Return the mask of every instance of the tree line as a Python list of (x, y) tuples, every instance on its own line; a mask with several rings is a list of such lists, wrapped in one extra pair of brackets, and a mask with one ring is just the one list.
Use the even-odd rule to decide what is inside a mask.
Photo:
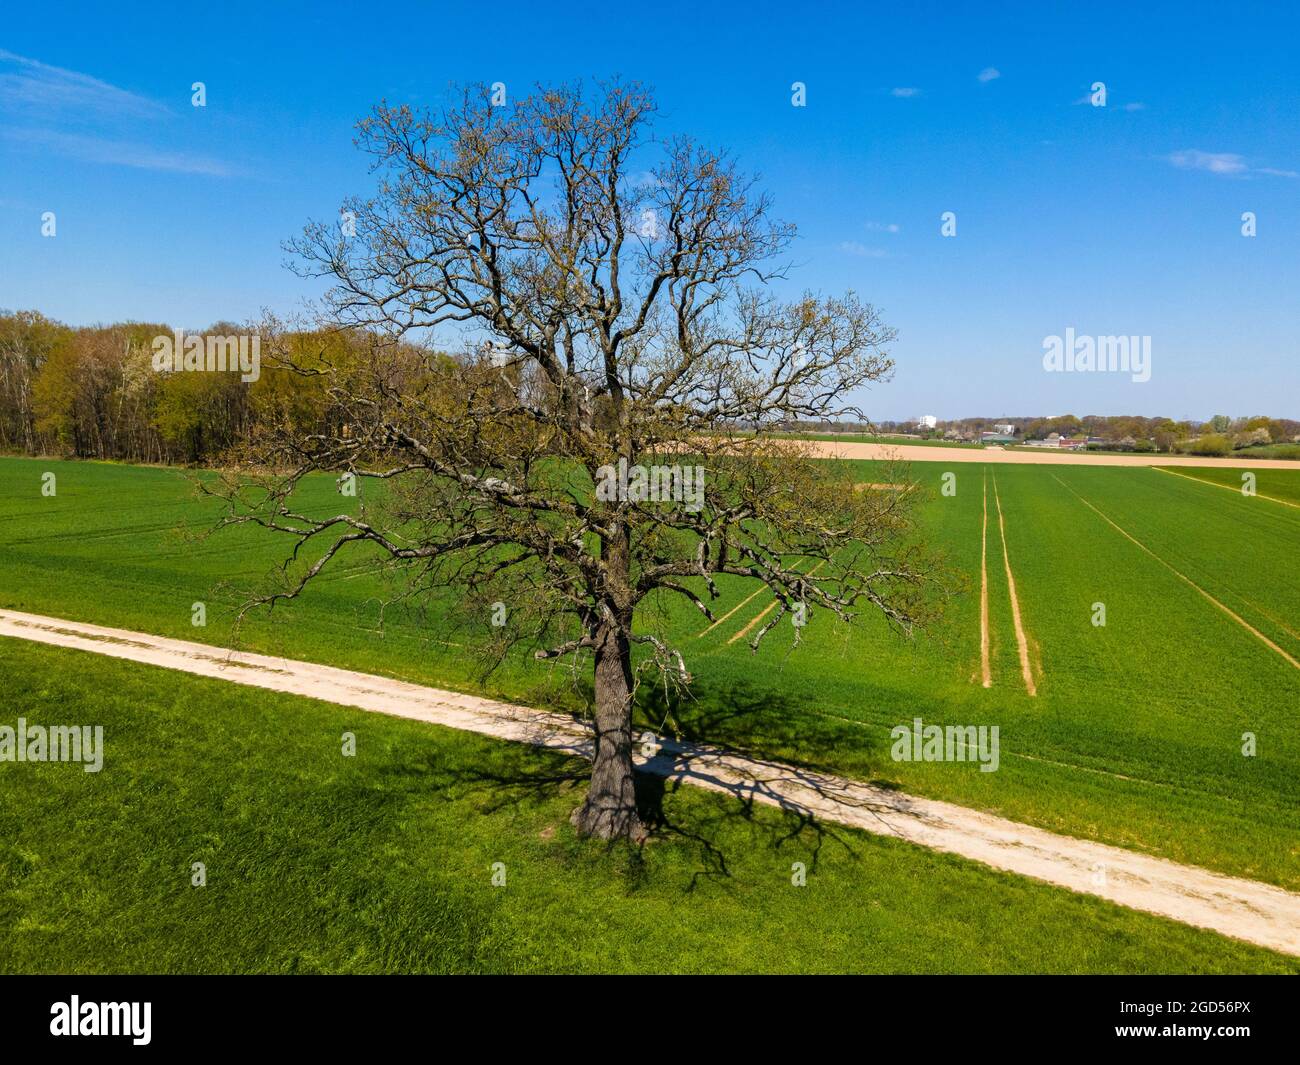
[(1259, 415), (1238, 417), (1217, 414), (1204, 421), (1130, 415), (1105, 416), (1066, 416), (974, 417), (938, 421), (935, 427), (922, 427), (915, 421), (882, 421), (870, 424), (839, 421), (792, 423), (786, 427), (792, 431), (853, 432), (918, 435), (924, 438), (978, 441), (982, 432), (1000, 432), (1005, 425), (1013, 425), (1017, 439), (1044, 439), (1054, 433), (1066, 437), (1086, 436), (1109, 448), (1123, 450), (1220, 454), (1234, 449), (1271, 445), (1288, 445), (1300, 442), (1300, 420)]
[[(276, 331), (264, 350), (290, 354), (299, 370), (289, 371), (272, 356), (263, 363), (257, 380), (245, 384), (237, 372), (160, 372), (155, 366), (155, 338), (174, 335), (166, 324), (133, 322), (73, 328), (34, 311), (0, 312), (0, 451), (161, 464), (201, 464), (217, 462), (228, 449), (249, 436), (259, 421), (279, 420), (285, 414), (312, 430), (324, 431), (335, 414), (321, 382), (300, 367), (349, 349), (360, 358), (365, 339), (346, 332)], [(216, 323), (201, 335), (261, 334), (265, 328)]]
[[(342, 427), (345, 412), (332, 410), (322, 382), (301, 367), (347, 353), (363, 359), (372, 339), (355, 330), (287, 331), (270, 322), (251, 327), (216, 322), (201, 335), (266, 334), (267, 359), (257, 380), (245, 384), (237, 373), (163, 373), (154, 367), (154, 339), (174, 334), (167, 324), (131, 322), (85, 327), (70, 327), (34, 311), (0, 312), (0, 451), (158, 464), (210, 464), (290, 407), (296, 422), (321, 433)], [(1065, 415), (1054, 417), (994, 418), (976, 417), (941, 421), (935, 429), (919, 429), (914, 422), (859, 423), (842, 419), (791, 421), (784, 426), (791, 431), (904, 433), (928, 437), (972, 440), (1001, 423), (1012, 423), (1021, 439), (1085, 435), (1122, 449), (1226, 453), (1235, 448), (1288, 444), (1300, 440), (1300, 420), (1216, 415), (1203, 422), (1158, 417)]]

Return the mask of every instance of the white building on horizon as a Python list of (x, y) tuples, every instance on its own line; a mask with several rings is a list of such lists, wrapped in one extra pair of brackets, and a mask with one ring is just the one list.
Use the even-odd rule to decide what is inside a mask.
[(918, 418), (916, 423), (920, 428), (933, 429), (937, 427), (937, 417), (933, 415), (923, 415)]

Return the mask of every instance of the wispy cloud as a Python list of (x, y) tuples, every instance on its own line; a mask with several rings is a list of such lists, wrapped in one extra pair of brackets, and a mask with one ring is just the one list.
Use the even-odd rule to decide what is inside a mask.
[(39, 152), (89, 163), (123, 166), (144, 170), (223, 177), (239, 175), (245, 172), (222, 159), (190, 152), (181, 147), (157, 147), (156, 140), (176, 134), (176, 113), (160, 102), (94, 77), (0, 49), (0, 115), (9, 123), (0, 129), (3, 139)]
[[(1112, 107), (1099, 107), (1100, 110), (1134, 112), (1145, 110), (1147, 106), (1144, 102), (1134, 101), (1116, 105)], [(1093, 105), (1093, 98), (1091, 92), (1086, 92), (1072, 102), (1076, 105)]]
[(1252, 174), (1291, 178), (1300, 178), (1300, 172), (1272, 167), (1251, 167), (1242, 155), (1235, 153), (1214, 153), (1191, 149), (1170, 153), (1166, 158), (1169, 163), (1181, 169), (1193, 169), (1226, 176), (1244, 176)]
[(994, 67), (985, 67), (977, 76), (977, 80), (982, 83), (986, 83), (990, 81), (995, 80), (1001, 77), (1000, 71)]
[(914, 87), (895, 87), (890, 90), (890, 94), (897, 98), (912, 98), (920, 95), (921, 89)]
[(858, 257), (875, 258), (887, 258), (887, 252), (882, 249), (869, 247), (857, 241), (841, 241), (838, 248), (844, 253)]
[(654, 188), (663, 186), (663, 182), (655, 173), (649, 170), (641, 170), (629, 175), (628, 181), (631, 186), (635, 188)]
[(1172, 165), (1181, 169), (1191, 169), (1202, 170), (1217, 174), (1226, 175), (1243, 173), (1248, 169), (1241, 155), (1233, 153), (1211, 153), (1193, 149), (1172, 152), (1167, 158)]
[(34, 118), (47, 118), (59, 113), (110, 115), (135, 118), (157, 118), (171, 113), (164, 105), (86, 74), (68, 70), (0, 49), (0, 106), (24, 111)]
[(6, 139), (46, 150), (65, 157), (87, 162), (127, 166), (140, 169), (224, 177), (239, 174), (239, 170), (220, 160), (180, 152), (161, 150), (147, 146), (95, 136), (71, 134), (35, 129), (6, 129), (1, 131)]
[(894, 223), (883, 223), (870, 221), (864, 224), (867, 231), (874, 232), (878, 232), (897, 233), (901, 231), (901, 225)]

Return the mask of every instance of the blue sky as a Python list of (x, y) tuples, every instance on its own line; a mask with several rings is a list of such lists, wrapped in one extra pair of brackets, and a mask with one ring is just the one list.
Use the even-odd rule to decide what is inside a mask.
[[(1215, 412), (1300, 417), (1300, 64), (1300, 15), (1282, 5), (1111, 5), (803, 4), (660, 4), (630, 7), (498, 3), (330, 5), (127, 5), (112, 12), (59, 4), (11, 6), (0, 29), (0, 308), (33, 308), (75, 324), (136, 318), (192, 327), (296, 309), (317, 290), (285, 269), (281, 244), (311, 218), (335, 217), (341, 197), (372, 188), (365, 158), (352, 145), (352, 124), (379, 100), (436, 105), (456, 81), (504, 81), (512, 94), (541, 81), (615, 75), (651, 83), (662, 107), (657, 127), (730, 149), (762, 176), (780, 215), (800, 227), (790, 290), (859, 291), (899, 330), (896, 379), (863, 397), (870, 416), (1129, 413), (1204, 418)], [(1078, 334), (1151, 336), (1152, 378), (1043, 371), (1043, 339), (1070, 329)], [(1085, 102), (1093, 81), (1107, 84), (1106, 108)], [(57, 237), (41, 237), (42, 212), (56, 212)], [(207, 107), (190, 106), (192, 82), (206, 83)], [(791, 107), (792, 82), (807, 84), (807, 107)], [(942, 212), (957, 214), (957, 236), (940, 236)], [(1258, 236), (1241, 236), (1242, 212), (1256, 213)]]

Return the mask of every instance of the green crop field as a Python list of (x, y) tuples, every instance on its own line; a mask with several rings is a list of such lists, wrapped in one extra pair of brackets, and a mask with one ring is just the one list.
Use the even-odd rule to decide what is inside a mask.
[[(574, 759), (441, 728), (67, 650), (0, 639), (0, 667), (10, 696), (34, 723), (95, 719), (114, 737), (113, 772), (97, 776), (48, 765), (0, 777), (0, 972), (891, 972), (1298, 973), (1300, 962), (1204, 932), (893, 841), (831, 826), (821, 829), (774, 810), (739, 811), (733, 802), (690, 788), (666, 793), (658, 835), (642, 852), (579, 841), (566, 821), (584, 772)], [(355, 759), (337, 756), (344, 729), (359, 737)], [(809, 868), (808, 887), (792, 886), (794, 861)], [(204, 863), (206, 885), (191, 883), (193, 862)], [(498, 862), (505, 883), (491, 881)]]
[[(681, 600), (661, 604), (670, 630), (698, 679), (692, 700), (667, 707), (648, 690), (639, 711), (642, 725), (879, 782), (1051, 829), (1295, 889), (1300, 888), (1300, 514), (1300, 472), (1261, 468), (1256, 497), (1240, 495), (1240, 471), (956, 464), (950, 472), (941, 459), (911, 467), (927, 496), (920, 512), (926, 540), (941, 551), (962, 587), (940, 625), (909, 643), (872, 618), (850, 628), (814, 613), (797, 649), (786, 627), (751, 655), (746, 642), (772, 599), (740, 578), (725, 582), (714, 626)], [(477, 636), (438, 601), (419, 611), (379, 608), (389, 588), (362, 555), (347, 557), (299, 599), (230, 628), (235, 607), (264, 582), (286, 545), (248, 528), (197, 537), (216, 518), (212, 503), (194, 494), (190, 475), (172, 469), (0, 458), (0, 606), (296, 657), (579, 712), (590, 685), (569, 670), (517, 656), (486, 676), (465, 649)], [(0, 640), (7, 678), (72, 669), (91, 679), (67, 696), (86, 704), (103, 691), (138, 693), (130, 706), (114, 702), (134, 727), (145, 727), (155, 711), (183, 731), (186, 703), (202, 690), (229, 714), (224, 730), (249, 713), (266, 744), (301, 742), (271, 724), (272, 708), (322, 724), (357, 714), (245, 693), (217, 696), (209, 683)], [(927, 723), (1000, 726), (999, 771), (982, 774), (973, 763), (893, 761), (889, 729), (919, 717)], [(366, 723), (386, 736), (386, 758), (402, 767), (394, 787), (426, 814), (434, 799), (410, 796), (417, 765), (502, 746), (402, 722)], [(487, 810), (473, 838), (532, 854), (537, 832), (575, 802), (553, 794), (526, 817)], [(392, 946), (358, 923), (367, 950), (344, 936), (313, 958), (269, 950), (267, 967), (371, 968)], [(934, 892), (948, 890), (934, 869), (969, 870), (968, 866), (856, 836), (850, 850), (888, 858), (899, 878), (934, 877)], [(223, 786), (230, 764), (185, 786), (231, 788), (229, 816), (244, 817), (274, 758)], [(6, 917), (23, 908), (23, 883), (51, 854), (24, 857), (20, 845), (5, 858)], [(980, 572), (986, 506), (991, 687), (980, 684)], [(1035, 696), (1023, 678), (1003, 551), (1012, 569)], [(304, 488), (304, 507), (352, 506), (323, 475)], [(953, 944), (958, 968), (996, 969), (1006, 960)], [(1224, 939), (1199, 934), (1225, 968), (1248, 956)], [(130, 944), (104, 944), (95, 964), (131, 966)], [(1152, 948), (1136, 968), (1186, 968), (1179, 955)], [(1068, 969), (1069, 937), (1060, 937), (1060, 955), (1043, 953), (1027, 968)], [(722, 964), (704, 956), (664, 958), (667, 969), (708, 969)], [(52, 681), (18, 684), (15, 699), (40, 702)], [(839, 869), (842, 890), (877, 877), (864, 867)], [(40, 936), (27, 939), (20, 967), (40, 967)], [(709, 819), (719, 800), (696, 798), (687, 818)], [(869, 463), (853, 463), (855, 479), (871, 483), (884, 476)], [(521, 913), (484, 917), (505, 937)], [(1044, 894), (1035, 906), (1064, 905), (1049, 888), (1016, 889)], [(32, 797), (13, 793), (0, 774), (6, 810)], [(688, 848), (666, 861), (687, 880)], [(896, 951), (880, 967), (897, 971), (914, 965)], [(565, 835), (564, 862), (612, 861), (581, 857)], [(456, 967), (457, 960), (427, 955), (418, 967)], [(207, 604), (206, 628), (190, 624), (195, 602)], [(541, 770), (551, 756), (511, 754)], [(57, 495), (40, 493), (46, 472), (57, 477)], [(983, 871), (959, 873), (1003, 885), (1008, 881)], [(537, 968), (526, 953), (500, 965)], [(482, 802), (460, 796), (462, 820)], [(413, 832), (402, 816), (381, 831)], [(302, 797), (331, 780), (302, 780)], [(280, 833), (300, 831), (288, 813)], [(630, 916), (627, 935), (646, 938)], [(956, 494), (939, 491), (948, 472)], [(149, 777), (164, 786), (165, 766)]]
[(1244, 475), (1251, 475), (1255, 495), (1300, 505), (1300, 478), (1295, 470), (1283, 469), (1273, 469), (1265, 464), (1253, 470), (1213, 468), (1160, 467), (1162, 472), (1232, 489), (1244, 499), (1251, 498), (1242, 491), (1247, 485)]

